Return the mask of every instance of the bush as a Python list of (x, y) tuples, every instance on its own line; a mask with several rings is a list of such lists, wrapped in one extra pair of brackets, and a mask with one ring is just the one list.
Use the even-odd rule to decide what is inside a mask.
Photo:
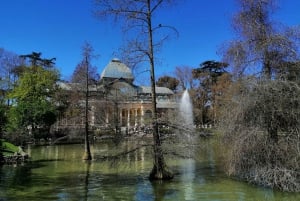
[(251, 82), (244, 82), (239, 84), (239, 93), (232, 96), (232, 101), (228, 104), (223, 113), (224, 117), (221, 120), (220, 129), (224, 136), (223, 141), (225, 146), (228, 145), (227, 161), (226, 170), (228, 174), (237, 176), (253, 183), (286, 191), (300, 192), (300, 100), (300, 88), (296, 83), (287, 81), (263, 81), (251, 80)]

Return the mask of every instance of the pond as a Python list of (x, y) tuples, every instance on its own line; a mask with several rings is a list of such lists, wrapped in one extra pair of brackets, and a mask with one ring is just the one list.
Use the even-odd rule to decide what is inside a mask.
[[(71, 145), (29, 146), (26, 150), (31, 156), (32, 160), (30, 163), (17, 166), (3, 166), (0, 170), (0, 201), (25, 201), (43, 201), (47, 200), (70, 201), (84, 201), (115, 200), (129, 201), (133, 200), (140, 201), (148, 201), (187, 200), (191, 201), (195, 200), (236, 201), (264, 200), (277, 201), (287, 201), (300, 200), (300, 193), (284, 193), (264, 188), (251, 185), (226, 176), (222, 171), (221, 164), (218, 159), (218, 147), (213, 139), (200, 139), (196, 146), (191, 149), (196, 157), (188, 158), (180, 157), (180, 154), (173, 156), (166, 155), (166, 160), (169, 167), (175, 172), (175, 176), (173, 180), (164, 182), (150, 182), (147, 178), (152, 167), (151, 150), (145, 146), (130, 154), (122, 156), (118, 159), (112, 160), (93, 160), (90, 164), (81, 160), (84, 148), (81, 144)], [(92, 152), (94, 159), (109, 154), (115, 154), (133, 149), (140, 143), (135, 140), (126, 140), (120, 144), (116, 145), (110, 141), (102, 141), (91, 145)], [(177, 145), (173, 145), (172, 149), (178, 149)]]

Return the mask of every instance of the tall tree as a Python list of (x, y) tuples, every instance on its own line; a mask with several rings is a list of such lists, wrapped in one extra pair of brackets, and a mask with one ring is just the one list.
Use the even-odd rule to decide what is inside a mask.
[(131, 52), (137, 53), (135, 58), (139, 58), (139, 61), (147, 61), (150, 67), (150, 75), (152, 98), (152, 118), (154, 147), (154, 165), (149, 177), (152, 180), (164, 180), (173, 178), (173, 174), (167, 170), (162, 148), (162, 141), (161, 141), (158, 129), (158, 123), (156, 102), (155, 73), (155, 59), (154, 54), (156, 45), (160, 44), (167, 36), (158, 41), (154, 41), (154, 35), (157, 31), (168, 27), (161, 24), (155, 26), (153, 23), (154, 15), (158, 10), (158, 9), (167, 4), (173, 2), (169, 0), (96, 0), (96, 16), (105, 17), (113, 17), (117, 20), (120, 20), (126, 30), (134, 30), (133, 37), (129, 43), (132, 48)]
[(91, 44), (87, 42), (85, 42), (82, 48), (82, 54), (83, 58), (82, 60), (75, 70), (75, 71), (72, 77), (73, 81), (77, 81), (77, 83), (82, 83), (80, 84), (84, 85), (79, 87), (84, 91), (85, 106), (84, 110), (85, 124), (85, 149), (83, 157), (83, 160), (92, 160), (91, 151), (90, 152), (89, 131), (89, 99), (90, 95), (89, 86), (91, 84), (93, 72), (96, 69), (91, 67), (91, 60), (94, 56), (93, 54), (94, 50)]
[[(275, 26), (279, 24), (273, 21), (272, 20), (271, 15), (274, 10), (276, 4), (276, 0), (238, 0), (240, 10), (234, 18), (233, 23), (235, 29), (237, 33), (238, 38), (230, 43), (225, 52), (225, 59), (234, 66), (237, 72), (241, 73), (246, 70), (250, 71), (261, 71), (261, 78), (268, 80), (275, 79), (282, 76), (279, 75), (290, 70), (288, 70), (291, 66), (287, 65), (288, 63), (298, 61), (299, 57), (299, 37), (300, 30), (295, 28), (288, 28), (281, 26)], [(271, 139), (278, 140), (278, 129), (270, 116), (269, 121), (270, 129), (268, 129), (268, 133)]]
[(247, 73), (262, 72), (262, 76), (267, 79), (271, 79), (275, 74), (279, 72), (283, 62), (293, 61), (297, 58), (298, 47), (295, 42), (295, 39), (299, 39), (298, 35), (299, 31), (295, 28), (287, 28), (283, 26), (275, 26), (279, 24), (272, 20), (271, 15), (276, 10), (276, 0), (237, 0), (240, 9), (235, 16), (233, 20), (233, 27), (237, 34), (237, 39), (232, 41), (225, 47), (224, 58), (227, 63), (229, 63), (234, 67), (237, 74), (242, 74), (246, 71)]
[(89, 70), (91, 57), (92, 57), (93, 50), (92, 46), (88, 43), (85, 43), (83, 47), (83, 51), (82, 53), (85, 60), (85, 64), (86, 68), (85, 77), (86, 82), (85, 83), (85, 92), (86, 90), (85, 97), (85, 152), (83, 158), (85, 160), (91, 160), (92, 158), (90, 149), (89, 138), (89, 111), (89, 85), (90, 75), (89, 77), (90, 72)]
[(211, 85), (217, 82), (217, 78), (227, 72), (227, 71), (224, 69), (228, 67), (228, 65), (227, 63), (219, 62), (211, 60), (209, 60), (200, 64), (200, 67), (196, 69), (194, 69), (192, 73), (194, 78), (200, 78), (202, 77), (207, 79), (207, 83), (208, 81), (210, 86)]
[[(228, 144), (228, 173), (241, 177), (251, 182), (287, 191), (294, 191), (299, 192), (300, 187), (299, 170), (299, 109), (299, 83), (297, 77), (299, 69), (299, 38), (295, 37), (300, 34), (299, 30), (282, 26), (272, 20), (271, 15), (273, 11), (275, 0), (239, 0), (240, 9), (233, 22), (237, 33), (237, 39), (231, 42), (225, 53), (225, 57), (230, 64), (235, 67), (236, 71), (240, 77), (236, 78), (229, 96), (228, 103), (224, 109), (223, 117), (221, 120), (220, 129), (224, 134), (225, 144)], [(247, 72), (247, 76), (241, 76), (243, 72)]]
[[(228, 64), (227, 63), (219, 62), (211, 60), (209, 60), (200, 64), (200, 67), (193, 70), (193, 77), (194, 79), (198, 79), (200, 83), (200, 91), (202, 92), (202, 96), (207, 98), (206, 99), (203, 105), (200, 105), (204, 108), (201, 110), (204, 110), (205, 106), (210, 106), (212, 115), (210, 115), (210, 118), (213, 123), (216, 123), (217, 115), (217, 111), (219, 103), (219, 97), (223, 94), (224, 90), (230, 81), (230, 76), (226, 70), (225, 68), (228, 68)], [(210, 111), (205, 111), (208, 112)]]
[[(69, 80), (73, 83), (86, 83), (86, 60), (82, 60), (76, 67), (71, 77), (71, 80)], [(95, 67), (90, 64), (89, 63), (88, 76), (88, 80), (89, 84), (95, 84), (99, 78), (96, 67)]]
[[(279, 189), (286, 191), (292, 191), (299, 192), (300, 188), (299, 171), (300, 149), (299, 129), (300, 121), (300, 90), (299, 85), (295, 82), (284, 80), (278, 80), (264, 81), (253, 78), (241, 79), (233, 85), (232, 94), (226, 107), (223, 107), (224, 111), (219, 128), (224, 135), (223, 142), (228, 152), (226, 163), (227, 172), (235, 176), (243, 178), (252, 183)], [(275, 132), (281, 133), (275, 137), (269, 135)]]
[(21, 58), (29, 59), (31, 63), (31, 66), (41, 66), (47, 68), (47, 67), (52, 68), (55, 63), (56, 58), (47, 59), (43, 58), (41, 58), (42, 53), (40, 52), (33, 52), (30, 54), (24, 55), (20, 55)]
[(56, 120), (56, 106), (53, 97), (57, 90), (56, 83), (58, 79), (59, 75), (57, 70), (53, 69), (45, 69), (40, 66), (31, 66), (27, 67), (18, 80), (16, 86), (9, 95), (9, 99), (10, 98), (16, 102), (11, 108), (9, 113), (9, 117), (10, 129), (23, 132), (29, 129), (35, 138), (39, 138), (44, 137), (49, 133), (50, 127)]

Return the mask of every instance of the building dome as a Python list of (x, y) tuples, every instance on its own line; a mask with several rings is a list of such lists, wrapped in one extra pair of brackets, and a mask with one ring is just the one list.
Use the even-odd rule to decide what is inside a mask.
[(114, 57), (104, 69), (101, 75), (100, 79), (106, 78), (111, 79), (118, 79), (122, 78), (131, 81), (133, 81), (134, 78), (132, 72), (130, 68), (128, 67), (118, 59)]

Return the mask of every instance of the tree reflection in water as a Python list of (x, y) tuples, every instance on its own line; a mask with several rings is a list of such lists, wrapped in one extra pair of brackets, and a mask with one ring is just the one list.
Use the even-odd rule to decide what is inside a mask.
[[(219, 151), (215, 151), (220, 148), (213, 140), (200, 140), (199, 145), (194, 147), (195, 158), (182, 158), (174, 156), (167, 161), (171, 168), (176, 173), (174, 179), (170, 181), (156, 181), (150, 182), (148, 179), (148, 173), (152, 167), (151, 149), (147, 147), (140, 149), (135, 152), (130, 153), (128, 157), (121, 157), (115, 162), (108, 160), (94, 160), (89, 163), (81, 161), (82, 149), (81, 145), (58, 145), (46, 147), (32, 147), (31, 151), (32, 163), (18, 167), (4, 166), (0, 169), (0, 200), (29, 200), (33, 201), (54, 200), (83, 200), (87, 201), (96, 200), (152, 201), (181, 200), (237, 200), (246, 201), (255, 199), (275, 201), (284, 200), (295, 201), (300, 199), (300, 195), (283, 193), (250, 185), (246, 183), (229, 178), (220, 170), (220, 160), (218, 159)], [(92, 145), (92, 151), (95, 156), (107, 154), (115, 154), (125, 150), (129, 150), (134, 147), (136, 142), (127, 142), (117, 147), (107, 142), (100, 142)]]

